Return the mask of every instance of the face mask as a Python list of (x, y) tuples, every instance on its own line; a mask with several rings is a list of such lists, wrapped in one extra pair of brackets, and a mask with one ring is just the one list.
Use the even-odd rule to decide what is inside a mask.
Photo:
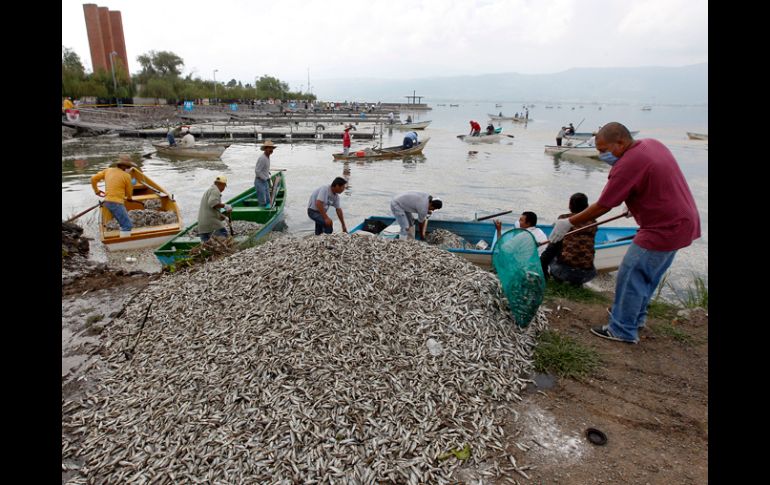
[(606, 151), (608, 152), (601, 152), (599, 155), (599, 159), (603, 161), (611, 166), (615, 164), (619, 159), (620, 158), (615, 156), (612, 152)]
[(134, 185), (136, 185), (136, 179), (134, 178), (131, 179), (131, 184)]

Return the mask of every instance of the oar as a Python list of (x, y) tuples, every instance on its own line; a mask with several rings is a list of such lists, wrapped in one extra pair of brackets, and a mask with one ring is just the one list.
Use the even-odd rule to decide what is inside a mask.
[(501, 212), (475, 219), (477, 221), (481, 221), (485, 220), (499, 216), (505, 215), (510, 213), (514, 211), (512, 210), (509, 210)]
[(159, 152), (160, 151), (164, 150), (168, 150), (172, 148), (171, 146), (167, 147), (158, 147), (155, 151), (142, 155), (143, 158), (149, 158), (154, 154)]
[(83, 211), (67, 220), (66, 222), (71, 222), (77, 219), (83, 215), (98, 207), (102, 206), (103, 202), (104, 201), (99, 201), (97, 204)]
[[(629, 217), (630, 212), (626, 211), (616, 216), (584, 226), (569, 232), (564, 235), (565, 239), (568, 236), (578, 233), (590, 228), (595, 227), (614, 220), (624, 217)], [(538, 246), (547, 244), (551, 241), (544, 241), (538, 244)], [(629, 237), (633, 239), (633, 236)], [(624, 240), (623, 238), (618, 240)]]

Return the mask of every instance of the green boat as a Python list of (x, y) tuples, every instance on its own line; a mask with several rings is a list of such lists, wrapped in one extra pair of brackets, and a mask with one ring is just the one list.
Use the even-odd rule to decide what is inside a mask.
[[(264, 225), (256, 232), (251, 234), (235, 235), (234, 238), (238, 246), (245, 246), (252, 245), (268, 235), (278, 222), (283, 221), (286, 196), (286, 187), (284, 178), (280, 172), (271, 176), (271, 203), (269, 208), (257, 206), (256, 190), (252, 187), (226, 202), (233, 207), (231, 218), (235, 221), (249, 221)], [(188, 257), (190, 251), (201, 244), (200, 238), (196, 235), (190, 235), (191, 231), (197, 227), (197, 221), (177, 234), (171, 239), (153, 252), (163, 266), (173, 265)]]

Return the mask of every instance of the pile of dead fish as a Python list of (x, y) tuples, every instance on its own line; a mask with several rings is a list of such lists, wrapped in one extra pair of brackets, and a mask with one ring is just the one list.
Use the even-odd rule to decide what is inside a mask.
[[(173, 211), (163, 211), (145, 208), (147, 209), (138, 209), (128, 211), (128, 214), (134, 228), (141, 227), (155, 226), (169, 224), (177, 222), (177, 214)], [(120, 228), (118, 223), (114, 218), (106, 224), (106, 230), (119, 230)]]
[(547, 323), (541, 312), (527, 330), (516, 327), (496, 277), (449, 253), (416, 241), (390, 241), (345, 234), (302, 238), (284, 237), (186, 272), (164, 276), (139, 294), (103, 333), (108, 371), (82, 399), (62, 402), (62, 469), (73, 474), (68, 483), (457, 483), (456, 471), (482, 466), (492, 479), (513, 475), (505, 448), (511, 437), (504, 434), (505, 416), (509, 416), (530, 371), (535, 332)]
[[(256, 222), (242, 221), (231, 221), (229, 224), (225, 221), (225, 226), (229, 234), (229, 228), (232, 227), (234, 235), (246, 235), (255, 233), (264, 226)], [(197, 238), (198, 234), (197, 226), (188, 231), (188, 236)]]
[(426, 233), (426, 241), (427, 243), (438, 247), (442, 249), (464, 249), (468, 247), (473, 247), (464, 238), (450, 231), (442, 229), (436, 229)]

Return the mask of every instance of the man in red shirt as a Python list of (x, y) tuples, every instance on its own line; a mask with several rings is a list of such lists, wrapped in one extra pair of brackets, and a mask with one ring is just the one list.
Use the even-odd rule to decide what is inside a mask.
[(343, 152), (344, 156), (348, 156), (349, 150), (351, 146), (351, 140), (349, 132), (351, 128), (351, 125), (346, 125), (344, 129), (343, 140)]
[(480, 124), (473, 120), (470, 121), (471, 128), (470, 135), (473, 136), (480, 136), (480, 131), (481, 129)]
[(600, 159), (611, 165), (608, 180), (599, 199), (580, 213), (556, 222), (550, 237), (551, 242), (557, 242), (574, 226), (599, 217), (624, 202), (640, 227), (620, 266), (617, 277), (615, 297), (608, 324), (590, 329), (592, 333), (603, 338), (630, 343), (638, 343), (638, 329), (644, 327), (649, 302), (662, 277), (673, 261), (677, 250), (688, 246), (701, 235), (698, 211), (687, 182), (671, 152), (659, 141), (651, 139), (634, 141), (626, 127), (619, 123), (613, 122), (605, 125), (596, 135), (596, 147), (600, 154)]

